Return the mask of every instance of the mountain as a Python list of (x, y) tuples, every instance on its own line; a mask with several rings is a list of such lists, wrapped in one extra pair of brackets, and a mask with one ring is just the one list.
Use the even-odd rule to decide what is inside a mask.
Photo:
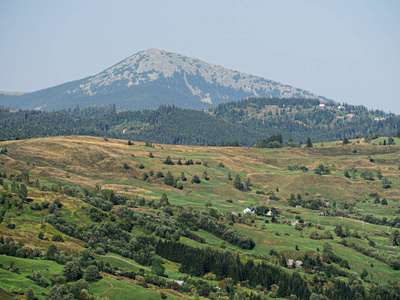
[(100, 73), (90, 77), (30, 93), (16, 96), (4, 94), (0, 94), (0, 105), (17, 109), (32, 109), (49, 111), (74, 107), (78, 106), (116, 104), (118, 109), (129, 110), (155, 109), (161, 104), (172, 105), (184, 108), (207, 109), (224, 102), (237, 101), (249, 97), (265, 97), (317, 99), (324, 102), (328, 99), (309, 92), (270, 80), (233, 70), (175, 53), (156, 49), (149, 49), (133, 55)]

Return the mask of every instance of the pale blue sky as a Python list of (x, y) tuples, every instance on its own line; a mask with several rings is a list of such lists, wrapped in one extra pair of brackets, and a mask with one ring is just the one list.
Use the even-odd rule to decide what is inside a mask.
[(358, 1), (224, 1), (167, 1), (89, 1), (59, 0), (38, 1), (0, 0), (0, 91), (33, 91), (96, 74), (135, 53), (150, 48), (157, 48), (175, 52), (301, 88), (338, 101), (390, 111), (400, 114), (400, 0)]

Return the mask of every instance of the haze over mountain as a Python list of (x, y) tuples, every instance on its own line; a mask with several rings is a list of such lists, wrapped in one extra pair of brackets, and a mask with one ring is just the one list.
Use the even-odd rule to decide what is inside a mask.
[(249, 97), (272, 97), (317, 99), (324, 101), (328, 99), (307, 91), (255, 76), (226, 68), (182, 55), (158, 49), (149, 49), (133, 55), (100, 73), (90, 77), (22, 95), (14, 95), (0, 94), (0, 105), (17, 109), (57, 110), (79, 106), (100, 105), (115, 103), (118, 109), (132, 110), (151, 109), (157, 108), (161, 104), (173, 105), (184, 108), (206, 109), (224, 102), (235, 101)]

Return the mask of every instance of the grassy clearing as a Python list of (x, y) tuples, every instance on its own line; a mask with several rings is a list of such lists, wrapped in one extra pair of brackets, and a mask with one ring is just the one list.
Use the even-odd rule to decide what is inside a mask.
[[(112, 300), (115, 299), (117, 300), (122, 299), (135, 299), (154, 300), (160, 300), (160, 291), (153, 290), (149, 288), (145, 288), (137, 285), (132, 282), (127, 282), (106, 277), (101, 280), (95, 283), (91, 284), (89, 289), (93, 294), (102, 296), (103, 297), (107, 297)], [(168, 299), (182, 299), (184, 298), (170, 294), (174, 291), (168, 291), (162, 290), (167, 293)]]
[(25, 278), (25, 276), (14, 273), (1, 269), (0, 270), (0, 286), (7, 291), (9, 291), (12, 287), (17, 288), (17, 290), (21, 289), (24, 293), (30, 288), (32, 288), (34, 292), (36, 297), (39, 299), (45, 299), (44, 295), (48, 293), (48, 290), (39, 286), (35, 285), (30, 279)]

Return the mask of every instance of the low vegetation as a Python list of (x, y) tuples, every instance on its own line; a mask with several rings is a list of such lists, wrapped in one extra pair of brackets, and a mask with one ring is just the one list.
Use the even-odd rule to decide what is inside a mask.
[(141, 298), (156, 299), (195, 298), (264, 299), (277, 298), (302, 299), (399, 299), (400, 193), (400, 146), (378, 143), (389, 138), (378, 137), (368, 142), (364, 138), (303, 147), (282, 144), (278, 147), (268, 147), (270, 143), (279, 142), (279, 136), (265, 141), (266, 148), (178, 146), (91, 137), (66, 136), (62, 137), (1, 142), (0, 170), (0, 285), (4, 290), (4, 297), (51, 299), (61, 298), (74, 299), (121, 299), (133, 291)]

